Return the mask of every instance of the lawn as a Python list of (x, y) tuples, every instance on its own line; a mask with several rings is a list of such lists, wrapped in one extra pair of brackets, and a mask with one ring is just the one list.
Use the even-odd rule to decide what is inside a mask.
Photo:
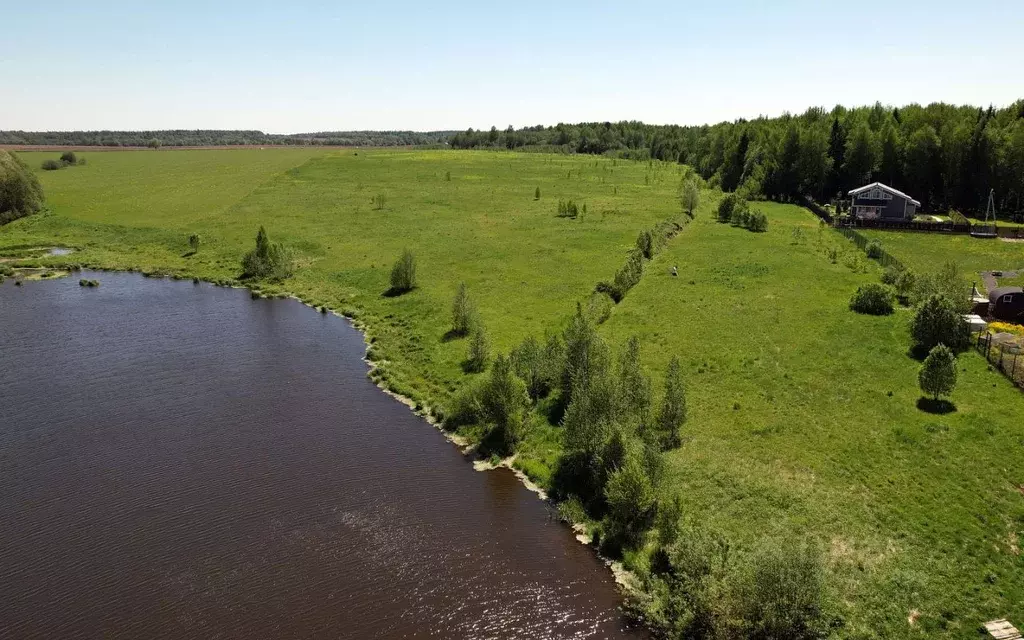
[[(879, 268), (807, 211), (793, 206), (756, 203), (769, 217), (769, 231), (758, 234), (714, 221), (707, 192), (696, 219), (673, 239), (599, 330), (615, 346), (638, 334), (657, 387), (672, 354), (683, 359), (690, 411), (684, 446), (670, 455), (669, 491), (683, 495), (687, 521), (727, 534), (740, 551), (769, 536), (810, 538), (826, 548), (847, 637), (975, 637), (978, 623), (999, 616), (1024, 621), (1024, 564), (1018, 548), (1024, 529), (1024, 403), (1019, 392), (973, 352), (962, 355), (954, 414), (932, 415), (918, 410), (917, 362), (907, 356), (909, 310), (881, 318), (849, 312), (848, 299), (858, 285), (878, 280)], [(346, 311), (364, 323), (389, 386), (425, 403), (445, 396), (464, 382), (465, 340), (445, 340), (455, 288), (465, 280), (496, 351), (506, 351), (525, 337), (558, 329), (601, 280), (610, 280), (640, 231), (666, 219), (679, 219), (679, 166), (583, 156), (441, 151), (272, 149), (262, 150), (84, 153), (89, 164), (41, 174), (52, 211), (0, 227), (0, 248), (70, 245), (75, 262), (232, 280), (260, 225), (296, 251), (301, 267), (283, 286), (266, 288)], [(954, 236), (878, 233), (886, 249), (915, 269), (936, 268), (952, 256), (967, 270), (1020, 267), (1020, 245)], [(556, 427), (539, 430), (523, 448), (520, 463), (542, 479), (559, 446)], [(401, 297), (385, 297), (391, 265), (405, 247), (416, 253), (420, 287)], [(556, 217), (558, 200), (571, 198), (588, 208), (577, 220)], [(204, 238), (198, 253), (190, 257), (187, 240), (192, 232)], [(52, 154), (23, 154), (33, 167)]]
[(859, 230), (870, 239), (876, 239), (882, 243), (883, 248), (911, 269), (920, 272), (937, 271), (945, 262), (952, 261), (958, 263), (966, 278), (978, 285), (979, 290), (983, 290), (983, 284), (978, 272), (996, 270), (1016, 270), (1024, 268), (1024, 243), (1009, 242), (999, 239), (988, 239), (974, 238), (965, 234), (945, 234), (895, 231)]

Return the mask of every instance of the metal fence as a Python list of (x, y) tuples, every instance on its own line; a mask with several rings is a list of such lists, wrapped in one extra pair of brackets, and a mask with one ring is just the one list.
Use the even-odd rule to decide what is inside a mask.
[(1020, 357), (1021, 348), (1013, 344), (1002, 343), (993, 344), (993, 334), (989, 332), (979, 332), (976, 336), (974, 344), (979, 353), (985, 357), (989, 364), (995, 367), (1015, 384), (1019, 388), (1024, 388), (1024, 357)]

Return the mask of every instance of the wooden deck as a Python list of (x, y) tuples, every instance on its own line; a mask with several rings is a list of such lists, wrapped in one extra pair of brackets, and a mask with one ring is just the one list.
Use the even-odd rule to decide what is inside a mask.
[(1019, 631), (1005, 619), (1000, 619), (984, 623), (984, 627), (993, 638), (997, 640), (1021, 640), (1022, 637)]

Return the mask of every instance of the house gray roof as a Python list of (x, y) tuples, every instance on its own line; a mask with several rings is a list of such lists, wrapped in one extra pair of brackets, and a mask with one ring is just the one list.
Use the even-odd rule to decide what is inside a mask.
[(848, 195), (853, 196), (865, 191), (867, 191), (877, 187), (907, 200), (916, 206), (921, 206), (921, 203), (910, 196), (898, 190), (879, 182), (875, 182), (849, 191)]
[(1005, 294), (1014, 294), (1024, 292), (1021, 286), (1005, 286), (995, 288), (989, 292), (989, 301), (994, 303)]

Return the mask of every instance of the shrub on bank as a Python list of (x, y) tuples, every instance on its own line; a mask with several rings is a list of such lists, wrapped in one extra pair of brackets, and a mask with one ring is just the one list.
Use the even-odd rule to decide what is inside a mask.
[(244, 256), (242, 260), (243, 278), (281, 280), (290, 277), (293, 272), (293, 258), (290, 251), (280, 244), (271, 244), (264, 228), (261, 226), (257, 235), (255, 248)]

